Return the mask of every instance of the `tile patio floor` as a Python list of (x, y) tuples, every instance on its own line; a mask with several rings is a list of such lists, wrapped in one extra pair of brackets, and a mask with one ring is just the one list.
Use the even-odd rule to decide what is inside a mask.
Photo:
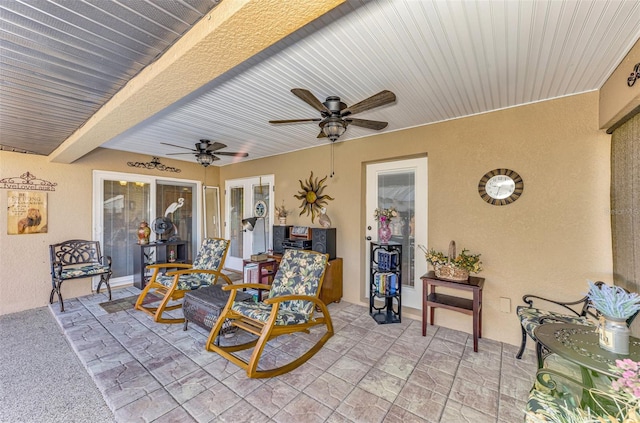
[[(212, 353), (204, 350), (207, 333), (193, 324), (184, 332), (182, 325), (157, 324), (146, 314), (132, 309), (108, 314), (98, 304), (106, 300), (105, 294), (98, 294), (65, 301), (66, 313), (60, 313), (57, 302), (50, 306), (66, 337), (102, 393), (118, 422), (276, 422), (280, 423), (335, 422), (475, 422), (514, 423), (523, 421), (523, 410), (536, 368), (533, 351), (528, 350), (522, 360), (514, 359), (517, 347), (481, 338), (478, 353), (473, 353), (472, 338), (469, 334), (437, 326), (429, 327), (428, 336), (421, 337), (421, 322), (405, 318), (401, 324), (376, 325), (365, 307), (344, 302), (328, 305), (336, 333), (313, 358), (293, 372), (270, 379), (249, 379), (243, 370)], [(299, 353), (300, 348), (311, 345), (308, 339), (317, 333), (282, 336), (268, 344), (268, 359), (277, 361)], [(137, 288), (125, 288), (113, 291), (113, 299), (139, 294)]]

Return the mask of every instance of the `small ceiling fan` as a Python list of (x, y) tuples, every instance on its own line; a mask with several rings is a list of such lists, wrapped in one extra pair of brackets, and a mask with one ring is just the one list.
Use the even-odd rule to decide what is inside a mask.
[(210, 140), (202, 139), (199, 142), (195, 144), (195, 149), (192, 149), (177, 145), (161, 142), (161, 144), (175, 147), (189, 150), (193, 153), (169, 153), (166, 155), (194, 154), (199, 164), (207, 167), (215, 161), (221, 159), (217, 156), (248, 157), (248, 153), (234, 152), (225, 152), (217, 151), (228, 147), (224, 144), (219, 142), (211, 142)]
[(389, 90), (384, 90), (364, 100), (349, 107), (336, 96), (327, 97), (325, 102), (321, 102), (308, 90), (299, 88), (295, 88), (290, 91), (295, 95), (320, 112), (322, 118), (283, 120), (272, 120), (268, 123), (277, 124), (281, 124), (305, 122), (318, 122), (321, 129), (318, 138), (328, 137), (333, 142), (337, 140), (346, 130), (348, 125), (354, 125), (370, 129), (383, 130), (389, 123), (385, 122), (362, 119), (352, 118), (351, 115), (362, 112), (394, 102), (396, 98), (395, 94)]

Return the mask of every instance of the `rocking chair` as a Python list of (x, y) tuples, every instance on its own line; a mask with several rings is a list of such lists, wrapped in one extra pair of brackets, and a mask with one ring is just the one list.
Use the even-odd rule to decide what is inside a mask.
[[(286, 373), (298, 367), (314, 355), (334, 333), (331, 319), (325, 304), (318, 298), (323, 280), (329, 255), (311, 251), (287, 249), (284, 254), (272, 284), (240, 284), (223, 286), (222, 290), (231, 290), (228, 302), (210, 333), (205, 348), (209, 351), (216, 352), (228, 360), (246, 370), (248, 377), (255, 378), (270, 377)], [(260, 358), (268, 341), (282, 335), (298, 332), (309, 333), (309, 329), (318, 325), (326, 325), (326, 332), (313, 347), (293, 361), (280, 367), (258, 370)], [(232, 326), (254, 335), (257, 339), (238, 345), (222, 345), (227, 339), (219, 340), (219, 335), (225, 321)], [(270, 295), (262, 302), (234, 302), (237, 290), (242, 288), (267, 289)], [(253, 351), (248, 361), (233, 352), (246, 350), (253, 347)], [(323, 316), (314, 317), (314, 311), (317, 306)], [(237, 337), (242, 337), (239, 330)]]
[[(182, 303), (172, 305), (168, 305), (170, 301), (175, 301), (184, 297), (185, 293), (203, 287), (216, 284), (220, 278), (227, 284), (232, 284), (231, 280), (222, 272), (230, 241), (225, 239), (213, 238), (204, 240), (192, 265), (181, 263), (165, 263), (148, 265), (146, 269), (152, 269), (153, 273), (149, 282), (140, 294), (135, 304), (135, 308), (153, 316), (155, 322), (162, 323), (183, 323), (185, 318), (166, 318), (162, 316), (165, 311), (174, 310), (182, 307)], [(150, 307), (143, 305), (146, 297), (151, 291), (163, 297), (158, 307)], [(160, 274), (160, 269), (177, 268), (178, 270)]]

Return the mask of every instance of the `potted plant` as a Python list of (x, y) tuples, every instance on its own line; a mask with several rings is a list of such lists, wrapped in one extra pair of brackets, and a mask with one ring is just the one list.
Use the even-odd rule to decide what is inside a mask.
[(629, 338), (630, 332), (626, 320), (635, 314), (640, 310), (640, 296), (636, 293), (631, 293), (620, 287), (604, 284), (596, 284), (591, 281), (588, 281), (590, 288), (587, 295), (591, 303), (594, 307), (601, 315), (600, 320), (600, 324), (598, 328), (600, 345), (603, 349), (620, 354), (629, 354)]
[(281, 225), (285, 225), (286, 223), (286, 217), (288, 216), (289, 212), (286, 208), (283, 201), (281, 206), (277, 206), (275, 207), (275, 211)]
[(434, 267), (436, 278), (455, 281), (467, 281), (470, 273), (479, 273), (482, 269), (482, 263), (480, 260), (480, 254), (469, 254), (467, 249), (463, 249), (460, 255), (456, 254), (456, 250), (455, 241), (451, 241), (449, 247), (449, 252), (448, 256), (441, 252), (432, 249), (428, 250), (422, 245), (419, 246), (425, 254), (426, 261)]

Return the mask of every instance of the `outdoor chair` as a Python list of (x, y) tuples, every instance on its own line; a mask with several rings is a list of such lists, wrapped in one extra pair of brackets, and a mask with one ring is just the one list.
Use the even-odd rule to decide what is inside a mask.
[[(286, 249), (272, 284), (244, 284), (223, 286), (222, 290), (230, 290), (230, 298), (210, 334), (205, 346), (207, 350), (217, 353), (228, 360), (246, 370), (248, 377), (255, 378), (271, 377), (291, 371), (305, 362), (321, 349), (324, 344), (334, 333), (331, 319), (326, 305), (319, 299), (319, 295), (329, 255), (311, 251)], [(310, 333), (310, 329), (318, 325), (325, 325), (326, 331), (310, 349), (295, 360), (276, 368), (259, 368), (261, 357), (268, 342), (279, 336), (299, 332)], [(263, 302), (235, 302), (236, 291), (243, 288), (266, 289), (270, 293)], [(247, 342), (226, 346), (228, 339), (219, 336), (225, 322), (233, 327), (239, 328), (235, 336), (240, 341), (247, 332), (253, 336), (244, 337)], [(235, 352), (251, 349), (250, 358), (244, 358)], [(316, 306), (323, 316), (313, 316)], [(309, 339), (316, 339), (315, 333)]]
[[(527, 335), (537, 342), (534, 332), (537, 327), (545, 323), (568, 323), (584, 325), (595, 327), (598, 323), (599, 313), (592, 305), (587, 296), (575, 301), (570, 301), (566, 302), (548, 299), (534, 295), (525, 295), (522, 300), (529, 306), (518, 306), (516, 312), (521, 324), (522, 337), (522, 341), (520, 349), (515, 357), (521, 360), (527, 341)], [(533, 307), (533, 300), (542, 301), (553, 307), (553, 304), (559, 310), (563, 310), (562, 312), (552, 311)], [(542, 362), (541, 351), (538, 344), (536, 350), (539, 367), (542, 367)], [(637, 314), (637, 313), (627, 319), (627, 325), (631, 325)], [(594, 284), (599, 287), (605, 283), (601, 281), (599, 281)]]
[[(212, 238), (204, 240), (192, 265), (183, 263), (165, 263), (148, 265), (147, 269), (153, 270), (151, 279), (140, 294), (135, 305), (135, 309), (148, 313), (159, 323), (183, 323), (185, 318), (170, 318), (162, 316), (164, 312), (181, 308), (183, 303), (169, 305), (170, 301), (176, 301), (184, 297), (185, 293), (199, 288), (216, 284), (221, 279), (228, 284), (232, 284), (231, 280), (222, 272), (229, 247), (231, 241), (223, 239)], [(150, 292), (163, 297), (158, 307), (143, 306), (145, 298)], [(161, 273), (161, 270), (174, 268), (178, 270)]]

